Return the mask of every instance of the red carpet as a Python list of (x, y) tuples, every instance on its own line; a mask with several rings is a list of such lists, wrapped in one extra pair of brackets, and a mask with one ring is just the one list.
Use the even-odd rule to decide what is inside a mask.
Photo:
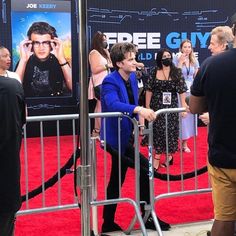
[[(80, 229), (80, 209), (76, 210), (68, 210), (51, 213), (42, 213), (30, 215), (18, 216), (16, 224), (16, 236), (36, 236), (41, 235), (48, 236), (55, 235), (64, 236), (68, 235), (72, 236), (81, 234)], [(161, 200), (156, 205), (156, 211), (160, 217), (172, 224), (191, 222), (206, 220), (213, 218), (213, 211), (212, 207), (211, 194), (206, 194), (194, 195)], [(29, 187), (30, 191), (39, 186), (42, 182), (41, 178), (42, 174), (41, 165), (39, 138), (28, 138)], [(44, 143), (45, 155), (45, 164), (44, 177), (45, 181), (51, 177), (56, 172), (57, 166), (57, 150), (55, 137), (46, 137)], [(197, 167), (198, 169), (206, 165), (206, 155), (207, 151), (206, 134), (206, 127), (200, 127), (197, 139)], [(73, 203), (73, 175), (66, 175), (61, 182), (62, 193), (61, 200), (61, 204), (69, 204)], [(134, 213), (132, 207), (127, 204), (120, 204), (117, 209), (116, 220), (123, 228), (127, 227)], [(71, 154), (73, 149), (71, 136), (64, 136), (60, 138), (61, 148), (60, 147), (61, 160), (61, 166), (67, 161)], [(98, 176), (99, 181), (98, 186), (99, 191), (98, 195), (98, 199), (103, 199), (104, 193), (103, 188), (104, 163), (98, 144), (98, 160), (97, 164)], [(131, 168), (127, 174), (125, 183), (122, 189), (122, 197), (132, 197), (134, 192), (133, 175), (134, 172)], [(58, 183), (46, 191), (45, 198), (45, 206), (53, 206), (57, 200)], [(184, 167), (184, 172), (190, 172), (194, 170), (194, 162), (193, 153), (188, 154), (184, 153), (183, 159)], [(167, 182), (155, 179), (155, 194), (163, 193), (167, 193)], [(180, 158), (178, 152), (174, 157), (174, 165), (170, 167), (170, 173), (177, 175), (180, 173)], [(197, 178), (197, 184), (198, 188), (208, 188), (208, 178), (206, 173)], [(29, 208), (40, 207), (43, 198), (42, 194), (37, 196), (29, 201)], [(193, 189), (196, 183), (194, 179), (184, 180), (184, 190)], [(170, 191), (180, 191), (182, 187), (179, 180), (170, 183)], [(25, 192), (24, 165), (24, 154), (22, 150), (22, 196)], [(99, 228), (101, 227), (102, 221), (102, 207), (99, 207)], [(141, 147), (141, 151), (146, 154), (148, 149)], [(193, 140), (190, 140), (189, 145), (193, 150)], [(110, 163), (110, 159), (108, 155), (108, 167)], [(159, 170), (165, 172), (164, 167)], [(25, 204), (23, 204), (22, 209), (25, 209)]]

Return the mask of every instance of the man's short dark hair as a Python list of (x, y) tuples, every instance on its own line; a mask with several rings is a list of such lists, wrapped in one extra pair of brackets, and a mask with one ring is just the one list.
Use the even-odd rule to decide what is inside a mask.
[(31, 34), (33, 33), (42, 35), (46, 34), (48, 34), (52, 37), (51, 38), (57, 37), (56, 30), (54, 27), (45, 22), (34, 22), (29, 29), (27, 33), (28, 38), (31, 39)]
[(116, 69), (119, 69), (116, 63), (119, 62), (123, 61), (125, 58), (125, 54), (129, 52), (131, 53), (132, 52), (136, 54), (136, 49), (134, 45), (135, 44), (124, 42), (126, 43), (117, 43), (112, 46), (110, 53), (111, 60), (113, 65)]

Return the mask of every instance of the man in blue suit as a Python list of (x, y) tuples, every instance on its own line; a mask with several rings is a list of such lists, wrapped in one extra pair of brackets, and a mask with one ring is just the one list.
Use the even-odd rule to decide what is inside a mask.
[[(102, 112), (121, 112), (131, 117), (131, 118), (141, 116), (148, 121), (152, 121), (156, 119), (156, 115), (153, 110), (138, 106), (138, 90), (137, 81), (135, 73), (137, 63), (135, 59), (136, 51), (135, 46), (130, 43), (116, 43), (111, 49), (110, 55), (115, 71), (106, 76), (102, 84), (101, 95), (101, 100)], [(121, 152), (121, 184), (123, 184), (128, 167), (134, 168), (133, 164), (129, 160), (134, 160), (134, 149), (132, 141), (132, 137), (133, 129), (132, 124), (128, 118), (123, 117), (121, 123), (119, 131), (118, 122), (118, 118), (112, 117), (106, 119), (106, 126), (105, 130), (102, 121), (101, 134), (101, 139), (106, 141), (106, 148), (112, 157), (112, 165), (110, 179), (107, 189), (107, 198), (112, 199), (119, 198), (119, 163), (118, 152), (119, 148), (118, 141), (118, 132), (120, 132)], [(105, 205), (103, 215), (104, 222), (102, 226), (102, 232), (118, 231), (122, 230), (119, 225), (114, 222), (116, 208), (117, 204)], [(150, 199), (149, 192), (149, 187), (148, 168), (140, 168), (140, 200), (145, 201), (149, 203)], [(146, 228), (153, 229), (155, 230), (155, 226), (152, 217), (150, 216), (145, 224)], [(148, 167), (148, 160), (140, 154), (140, 163), (146, 167)], [(159, 221), (162, 230), (168, 230), (170, 225), (160, 220)], [(144, 214), (144, 209), (142, 205), (141, 209)]]

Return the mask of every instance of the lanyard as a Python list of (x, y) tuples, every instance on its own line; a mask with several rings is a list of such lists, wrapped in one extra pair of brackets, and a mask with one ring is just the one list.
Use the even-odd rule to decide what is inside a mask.
[(190, 63), (189, 61), (189, 66), (187, 67), (186, 63), (185, 65), (187, 72), (187, 76), (189, 76), (190, 72)]

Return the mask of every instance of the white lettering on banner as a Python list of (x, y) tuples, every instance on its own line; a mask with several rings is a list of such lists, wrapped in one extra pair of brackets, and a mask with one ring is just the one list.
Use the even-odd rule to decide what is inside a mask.
[(148, 33), (147, 36), (148, 34), (148, 39), (149, 39), (147, 43), (147, 48), (154, 49), (160, 49), (161, 46), (160, 41), (161, 34), (159, 33)]
[(119, 33), (118, 32), (117, 37), (118, 42), (132, 42), (132, 35), (128, 33)]
[[(103, 33), (107, 36), (107, 40), (109, 47), (114, 44), (118, 42), (131, 42), (137, 45), (139, 49), (159, 49), (162, 47), (161, 44), (161, 33), (159, 32), (136, 32), (132, 33), (122, 32), (114, 33), (116, 32), (105, 32), (107, 33)], [(166, 42), (166, 47), (170, 48), (171, 49), (178, 49), (182, 41), (186, 39), (190, 39), (194, 48), (198, 43), (200, 48), (206, 48), (208, 47), (207, 42), (209, 38), (210, 34), (210, 32), (204, 32), (206, 33), (198, 32), (172, 32), (168, 34), (167, 34), (165, 42)]]
[(134, 34), (133, 37), (133, 43), (139, 46), (137, 47), (140, 49), (146, 49), (146, 37), (147, 33), (137, 33), (139, 34)]
[(108, 46), (110, 49), (110, 45), (112, 45), (116, 43), (117, 43), (117, 33), (103, 33), (106, 35), (107, 39)]
[(42, 4), (28, 3), (26, 7), (28, 9), (38, 9), (36, 8), (43, 9), (55, 9), (56, 8), (56, 4)]
[(112, 45), (118, 42), (131, 42), (137, 45), (141, 49), (158, 49), (161, 47), (160, 42), (160, 38), (161, 34), (159, 33), (151, 32), (153, 33), (134, 33), (132, 34), (124, 32), (120, 33), (111, 33), (105, 32), (104, 34), (106, 35), (107, 39), (108, 45)]
[(26, 7), (27, 8), (28, 8), (32, 9), (37, 8), (37, 4), (28, 3)]

